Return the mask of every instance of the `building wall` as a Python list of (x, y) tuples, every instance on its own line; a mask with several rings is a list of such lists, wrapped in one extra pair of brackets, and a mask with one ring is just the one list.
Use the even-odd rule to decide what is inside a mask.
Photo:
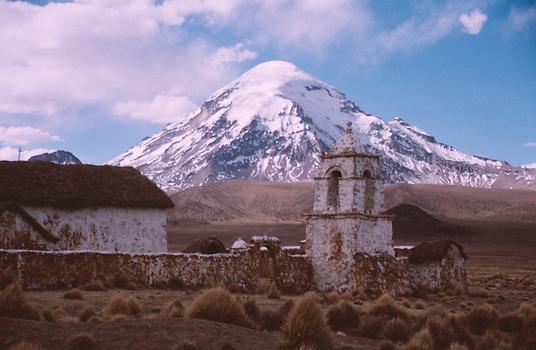
[(423, 263), (417, 264), (408, 263), (408, 268), (411, 286), (415, 289), (421, 289), (429, 291), (437, 291), (455, 288), (465, 290), (467, 286), (465, 264), (465, 260), (456, 246), (452, 245), (449, 249), (446, 256), (439, 259)]
[(57, 243), (47, 241), (31, 226), (15, 213), (5, 212), (0, 217), (0, 247), (14, 249), (61, 250), (85, 250), (131, 252), (167, 252), (166, 218), (165, 210), (151, 209), (109, 208), (70, 210), (61, 210), (49, 208), (23, 207), (31, 216), (53, 235), (60, 239)]
[[(26, 251), (0, 250), (0, 266), (13, 268), (24, 287), (30, 289), (43, 289), (79, 287), (91, 281), (102, 281), (105, 285), (112, 286), (117, 273), (121, 272), (140, 287), (168, 287), (171, 280), (176, 285), (178, 280), (185, 288), (201, 288), (211, 284), (237, 287), (249, 291), (259, 291), (260, 284), (267, 279), (274, 281), (281, 290), (287, 292), (302, 293), (313, 288), (310, 260), (305, 255), (288, 255), (281, 252), (270, 256), (269, 252), (251, 250), (238, 254), (222, 254), (210, 255), (175, 253), (149, 254), (133, 254), (102, 252), (78, 252)], [(271, 276), (266, 276), (259, 272), (268, 259), (273, 266)]]
[(312, 262), (315, 282), (318, 289), (323, 291), (334, 290), (352, 290), (356, 287), (355, 258), (357, 253), (365, 253), (370, 255), (385, 254), (393, 255), (391, 222), (389, 218), (373, 217), (361, 215), (319, 215), (308, 216), (306, 227), (306, 251)]

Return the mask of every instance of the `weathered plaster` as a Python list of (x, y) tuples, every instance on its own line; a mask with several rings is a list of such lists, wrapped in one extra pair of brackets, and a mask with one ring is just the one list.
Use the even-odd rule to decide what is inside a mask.
[(31, 216), (53, 235), (59, 238), (58, 242), (47, 241), (15, 213), (5, 211), (0, 218), (0, 248), (50, 250), (83, 250), (133, 252), (167, 252), (166, 217), (166, 211), (157, 209), (107, 208), (72, 210), (61, 210), (49, 208), (23, 207)]

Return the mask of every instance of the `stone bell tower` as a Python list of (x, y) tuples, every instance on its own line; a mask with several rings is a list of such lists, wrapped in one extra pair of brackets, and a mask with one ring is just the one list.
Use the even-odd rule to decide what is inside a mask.
[(385, 254), (394, 255), (392, 240), (392, 216), (383, 215), (383, 185), (379, 155), (368, 153), (353, 136), (351, 123), (349, 123), (346, 132), (327, 153), (322, 154), (318, 175), (315, 179), (315, 191), (313, 212), (306, 217), (306, 250), (312, 262), (317, 288), (322, 291), (335, 290), (341, 291), (354, 289), (358, 284), (355, 279), (357, 266), (356, 259), (357, 254), (362, 253), (372, 255)]

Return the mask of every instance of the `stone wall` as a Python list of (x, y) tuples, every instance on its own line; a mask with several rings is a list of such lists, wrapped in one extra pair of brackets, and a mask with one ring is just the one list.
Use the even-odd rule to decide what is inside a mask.
[(407, 262), (407, 269), (409, 273), (410, 281), (412, 288), (416, 290), (434, 291), (439, 291), (447, 289), (459, 289), (464, 290), (467, 288), (465, 264), (465, 259), (461, 254), (457, 246), (451, 245), (445, 257), (421, 263), (413, 263)]
[(108, 208), (71, 210), (61, 210), (49, 208), (24, 207), (25, 211), (32, 217), (46, 230), (59, 239), (56, 243), (46, 239), (31, 225), (16, 212), (6, 211), (0, 214), (0, 248), (7, 249), (59, 250), (85, 250), (127, 252), (167, 252), (166, 215), (164, 210), (152, 209)]
[[(255, 292), (264, 280), (274, 281), (280, 289), (287, 292), (302, 293), (313, 288), (311, 265), (309, 259), (302, 255), (288, 255), (282, 252), (274, 253), (249, 250), (242, 253), (209, 255), (175, 253), (153, 254), (128, 254), (86, 251), (82, 252), (69, 251), (61, 252), (18, 250), (0, 250), (0, 265), (4, 268), (10, 267), (16, 272), (24, 287), (30, 289), (45, 289), (79, 287), (89, 282), (100, 280), (106, 285), (112, 285), (117, 272), (123, 272), (140, 287), (164, 287), (169, 285), (171, 281), (182, 284), (185, 288), (200, 288), (210, 284), (236, 287)], [(268, 273), (261, 273), (263, 264), (272, 265), (264, 268)]]

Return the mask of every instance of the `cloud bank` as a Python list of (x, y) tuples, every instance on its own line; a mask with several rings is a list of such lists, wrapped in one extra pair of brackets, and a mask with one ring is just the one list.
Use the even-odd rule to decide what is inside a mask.
[(466, 32), (472, 35), (476, 35), (480, 33), (484, 25), (487, 20), (487, 16), (478, 9), (474, 9), (471, 13), (465, 13), (460, 16), (459, 20), (463, 27)]

